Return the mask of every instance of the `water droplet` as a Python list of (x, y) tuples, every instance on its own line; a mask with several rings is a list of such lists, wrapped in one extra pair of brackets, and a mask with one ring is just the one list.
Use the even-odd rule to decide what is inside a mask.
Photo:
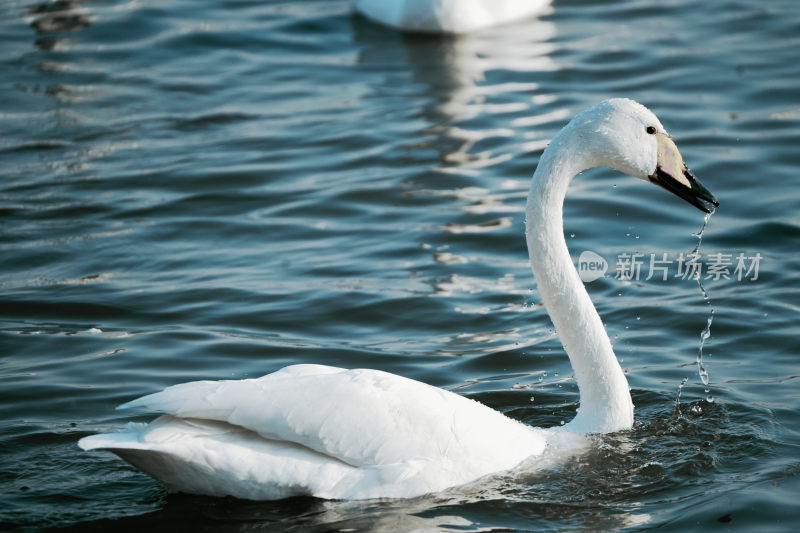
[(701, 362), (699, 370), (699, 375), (703, 384), (707, 386), (709, 383), (709, 377), (708, 373), (704, 367)]
[(572, 238), (576, 237), (575, 236), (575, 233), (571, 233), (570, 236)]
[(559, 373), (558, 372), (554, 372), (554, 376), (557, 377), (559, 376)]
[(534, 402), (535, 400), (534, 396), (531, 396), (530, 398), (530, 402)]
[(560, 425), (564, 426), (563, 425), (566, 423), (564, 422), (566, 421), (562, 420), (560, 421)]
[[(696, 361), (698, 368), (698, 372), (703, 384), (707, 386), (709, 382), (709, 377), (703, 363), (703, 349), (707, 340), (711, 335), (710, 331), (714, 316), (715, 310), (712, 308), (708, 317), (706, 326), (700, 334), (700, 341)], [(704, 295), (705, 301), (709, 301), (708, 296), (698, 278), (698, 283)]]
[(640, 316), (636, 316), (636, 320), (639, 321), (640, 320)]
[(711, 394), (708, 394), (706, 398), (706, 401), (709, 403), (714, 403), (715, 400)]

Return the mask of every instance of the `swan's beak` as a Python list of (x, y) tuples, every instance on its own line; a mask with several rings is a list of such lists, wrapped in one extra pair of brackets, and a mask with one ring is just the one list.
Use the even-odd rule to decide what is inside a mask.
[(680, 197), (704, 212), (709, 213), (715, 208), (719, 206), (719, 202), (694, 176), (689, 170), (671, 137), (664, 133), (658, 132), (656, 136), (658, 144), (658, 153), (656, 171), (648, 177), (651, 182)]

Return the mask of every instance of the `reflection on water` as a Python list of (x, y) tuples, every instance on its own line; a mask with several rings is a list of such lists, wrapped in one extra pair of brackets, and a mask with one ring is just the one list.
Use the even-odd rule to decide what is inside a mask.
[(38, 4), (29, 9), (30, 25), (42, 36), (36, 39), (35, 44), (39, 49), (51, 51), (56, 50), (65, 44), (67, 37), (58, 38), (47, 34), (75, 32), (91, 26), (93, 22), (90, 10), (82, 5), (82, 0), (55, 0), (57, 1)]
[[(559, 65), (549, 56), (556, 48), (551, 41), (556, 35), (556, 25), (549, 21), (533, 18), (522, 22), (469, 35), (454, 37), (439, 37), (420, 35), (404, 35), (400, 37), (403, 46), (387, 46), (379, 40), (373, 49), (368, 39), (377, 32), (391, 31), (370, 25), (362, 30), (361, 38), (366, 46), (358, 61), (363, 64), (409, 64), (413, 70), (409, 83), (420, 84), (420, 90), (431, 94), (430, 101), (420, 111), (430, 125), (424, 133), (434, 135), (434, 140), (425, 143), (441, 153), (442, 171), (469, 172), (508, 161), (514, 154), (480, 147), (485, 144), (498, 144), (491, 141), (497, 140), (508, 150), (507, 139), (519, 135), (512, 126), (513, 115), (537, 116), (545, 112), (537, 109), (539, 103), (553, 104), (554, 96), (541, 93), (539, 84), (529, 74), (556, 71)], [(498, 127), (504, 115), (512, 116), (507, 127)], [(504, 73), (516, 72), (520, 81), (509, 81)]]
[[(84, 128), (93, 122), (92, 115), (96, 113), (91, 107), (107, 97), (107, 88), (96, 81), (104, 76), (96, 72), (97, 68), (79, 54), (71, 53), (72, 44), (82, 39), (78, 33), (91, 27), (96, 21), (90, 9), (81, 0), (59, 0), (52, 2), (38, 3), (28, 8), (25, 13), (26, 19), (37, 35), (33, 45), (43, 53), (30, 57), (37, 61), (35, 68), (44, 73), (44, 79), (51, 80), (46, 86), (32, 85), (25, 88), (33, 96), (42, 94), (48, 98), (28, 107), (34, 109), (46, 106), (49, 125), (42, 124), (42, 115), (32, 114), (36, 130), (41, 130), (42, 139), (38, 141), (39, 145), (53, 148), (49, 157), (43, 158), (48, 172), (61, 173), (71, 175), (92, 169), (92, 159), (101, 158), (118, 149), (110, 145), (99, 146), (89, 141), (82, 143), (80, 139), (86, 132)], [(55, 103), (54, 107), (49, 105), (48, 99)]]
[[(402, 65), (411, 68), (408, 79), (392, 74), (415, 93), (426, 98), (418, 113), (425, 121), (412, 148), (435, 150), (441, 164), (433, 170), (456, 176), (480, 176), (487, 167), (502, 166), (521, 153), (543, 148), (550, 139), (527, 126), (561, 121), (565, 113), (551, 111), (556, 98), (541, 91), (537, 76), (560, 68), (550, 55), (555, 49), (556, 25), (549, 21), (534, 18), (519, 23), (470, 35), (443, 38), (420, 35), (401, 35), (373, 25), (355, 25), (356, 39), (363, 47), (359, 57), (359, 64), (375, 68)], [(485, 234), (513, 230), (513, 214), (523, 212), (529, 177), (534, 170), (531, 165), (518, 180), (511, 177), (492, 184), (491, 189), (469, 185), (455, 188), (413, 188), (403, 194), (411, 198), (438, 197), (456, 200), (454, 207), (468, 216), (466, 220), (453, 221), (434, 229), (452, 235)], [(526, 340), (514, 329), (512, 334), (501, 332), (463, 334), (435, 352), (444, 355), (480, 355), (532, 345), (551, 337), (550, 331), (525, 332)], [(450, 298), (457, 294), (499, 293), (525, 295), (514, 275), (507, 272), (494, 279), (465, 275), (456, 271), (428, 278), (435, 298)], [(498, 305), (453, 305), (452, 311), (460, 315), (484, 315), (532, 310), (522, 300)], [(431, 253), (431, 260), (447, 268), (488, 261), (486, 257), (471, 257), (445, 248), (423, 244)], [(520, 115), (531, 118), (530, 124), (515, 124)], [(519, 263), (526, 264), (525, 256), (520, 256)]]

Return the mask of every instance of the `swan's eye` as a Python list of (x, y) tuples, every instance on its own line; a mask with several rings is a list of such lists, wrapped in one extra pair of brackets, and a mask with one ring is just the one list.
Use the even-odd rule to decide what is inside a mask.
[(646, 126), (646, 133), (651, 135), (655, 135), (657, 133), (657, 129), (656, 128), (652, 126), (648, 126), (647, 128)]

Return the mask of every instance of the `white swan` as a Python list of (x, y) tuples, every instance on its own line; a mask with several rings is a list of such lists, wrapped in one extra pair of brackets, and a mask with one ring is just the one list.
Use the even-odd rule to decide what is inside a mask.
[[(513, 468), (527, 458), (543, 453), (558, 431), (528, 427), (470, 399), (410, 379), (375, 370), (351, 370), (315, 365), (294, 365), (257, 379), (233, 381), (202, 381), (176, 385), (120, 406), (145, 408), (166, 413), (150, 424), (129, 424), (124, 431), (85, 437), (78, 444), (84, 449), (108, 449), (161, 482), (168, 490), (259, 500), (304, 495), (335, 499), (416, 496), (469, 482), (485, 475)], [(570, 358), (580, 392), (579, 414), (562, 429), (587, 434), (629, 429), (633, 421), (633, 406), (625, 377), (612, 350), (611, 343), (571, 261), (563, 235), (562, 204), (572, 177), (586, 168), (606, 166), (658, 184), (707, 212), (719, 203), (688, 171), (675, 145), (653, 113), (632, 100), (616, 99), (603, 102), (579, 114), (557, 135), (542, 155), (528, 196), (526, 231), (531, 263), (541, 296)]]
[(403, 31), (452, 34), (462, 34), (488, 27), (507, 23), (520, 19), (542, 13), (550, 4), (550, 0), (356, 0), (355, 5), (356, 10), (371, 20)]

